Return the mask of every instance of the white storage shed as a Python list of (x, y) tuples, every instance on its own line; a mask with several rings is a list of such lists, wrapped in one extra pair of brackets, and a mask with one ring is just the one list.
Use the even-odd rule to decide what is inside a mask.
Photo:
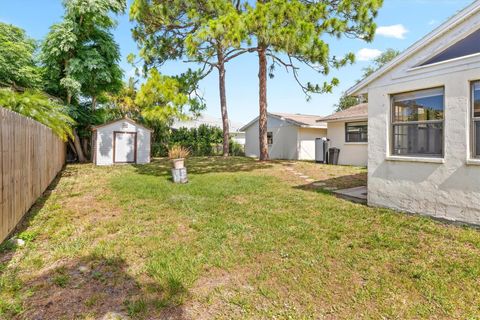
[(97, 165), (110, 165), (122, 163), (129, 163), (144, 164), (150, 162), (151, 138), (152, 130), (141, 125), (128, 118), (117, 120), (93, 128), (92, 145), (93, 163)]

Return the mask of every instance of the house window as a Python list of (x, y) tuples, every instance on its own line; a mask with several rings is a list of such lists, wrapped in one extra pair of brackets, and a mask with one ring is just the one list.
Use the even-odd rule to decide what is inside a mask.
[(434, 89), (424, 90), (394, 95), (392, 98), (392, 155), (405, 156), (416, 156), (439, 157), (443, 157), (443, 149), (444, 107), (444, 88), (438, 88)]
[(480, 158), (480, 81), (472, 83), (472, 112), (471, 110), (472, 118), (472, 146), (473, 148), (472, 153), (475, 158)]
[(368, 123), (366, 122), (353, 122), (351, 123), (346, 123), (345, 126), (345, 141), (348, 142), (367, 142), (368, 140)]
[(268, 145), (272, 145), (273, 143), (273, 132), (267, 132), (267, 141)]

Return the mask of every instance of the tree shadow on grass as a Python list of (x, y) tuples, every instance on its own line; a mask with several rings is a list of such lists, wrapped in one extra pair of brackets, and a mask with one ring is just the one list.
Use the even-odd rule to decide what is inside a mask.
[[(221, 157), (193, 157), (186, 160), (187, 173), (192, 174), (225, 173), (232, 172), (249, 172), (257, 170), (271, 168), (272, 164), (271, 163), (261, 162), (250, 158), (242, 157), (231, 157), (227, 158)], [(150, 164), (138, 165), (134, 166), (139, 174), (170, 177), (171, 173), (170, 170), (172, 166), (169, 160), (165, 158), (154, 158)]]
[(293, 188), (297, 189), (318, 192), (328, 192), (330, 188), (341, 189), (345, 189), (358, 187), (366, 185), (366, 173), (360, 173), (356, 174), (353, 174), (335, 177), (319, 180), (309, 183), (298, 185)]
[(92, 255), (67, 261), (63, 260), (48, 269), (39, 276), (32, 279), (24, 284), (24, 288), (33, 292), (24, 303), (24, 312), (16, 317), (19, 319), (81, 319), (85, 318), (104, 319), (189, 319), (180, 301), (188, 296), (188, 291), (182, 284), (166, 282), (165, 288), (150, 279), (140, 282), (132, 277), (128, 272), (128, 266), (123, 259)]

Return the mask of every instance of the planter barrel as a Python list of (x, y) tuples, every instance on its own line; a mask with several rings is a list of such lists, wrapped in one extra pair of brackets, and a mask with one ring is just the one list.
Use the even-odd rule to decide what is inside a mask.
[(184, 168), (184, 164), (185, 160), (184, 158), (179, 158), (177, 159), (173, 159), (172, 161), (174, 169), (180, 169)]
[(172, 178), (174, 183), (188, 183), (187, 170), (184, 166), (184, 168), (180, 168), (178, 169), (174, 168), (170, 169), (172, 170)]

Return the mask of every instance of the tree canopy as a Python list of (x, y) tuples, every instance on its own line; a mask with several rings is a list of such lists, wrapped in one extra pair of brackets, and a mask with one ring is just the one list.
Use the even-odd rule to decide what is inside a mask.
[(51, 128), (54, 133), (64, 140), (66, 140), (70, 137), (72, 137), (72, 126), (76, 123), (68, 114), (66, 107), (60, 102), (40, 91), (33, 89), (28, 89), (21, 93), (17, 92), (9, 88), (0, 88), (0, 106), (1, 106), (33, 119)]
[(189, 75), (182, 75), (177, 77), (173, 77), (162, 75), (154, 68), (149, 72), (149, 76), (146, 82), (142, 84), (135, 98), (135, 103), (138, 107), (142, 116), (150, 121), (155, 120), (165, 122), (169, 122), (175, 118), (180, 119), (185, 119), (185, 107), (188, 106), (190, 113), (197, 115), (199, 111), (203, 109), (204, 105), (201, 100), (191, 95), (193, 89), (188, 81)]
[(363, 79), (369, 76), (399, 55), (400, 51), (390, 48), (377, 57), (373, 59), (372, 64), (362, 70), (363, 71), (362, 78)]
[(91, 98), (95, 108), (96, 99), (101, 93), (120, 90), (122, 83), (122, 71), (119, 66), (120, 56), (119, 48), (114, 39), (110, 30), (117, 25), (111, 14), (120, 14), (124, 12), (126, 5), (124, 0), (73, 0), (64, 2), (65, 10), (64, 20), (60, 23), (53, 25), (43, 44), (42, 51), (42, 60), (46, 70), (45, 78), (47, 82), (47, 91), (64, 98), (69, 104), (72, 98), (82, 96)]
[(199, 64), (200, 70), (198, 80), (202, 79), (216, 69), (218, 73), (220, 103), (223, 126), (223, 152), (226, 157), (229, 153), (229, 127), (226, 91), (226, 64), (233, 59), (248, 51), (240, 47), (242, 41), (246, 35), (246, 30), (243, 26), (241, 1), (221, 0), (135, 0), (132, 5), (130, 13), (131, 18), (136, 24), (133, 30), (133, 36), (141, 48), (140, 55), (144, 63), (144, 73), (151, 67), (158, 67), (168, 60), (176, 60), (180, 59)]
[(24, 30), (12, 25), (0, 22), (0, 85), (7, 86), (30, 88), (36, 88), (40, 87), (42, 78), (41, 71), (36, 62), (36, 58), (35, 54), (37, 47), (36, 41), (27, 36)]
[(257, 0), (253, 6), (246, 0), (245, 26), (249, 37), (242, 43), (247, 43), (251, 49), (257, 52), (259, 63), (259, 132), (260, 160), (268, 160), (267, 125), (267, 68), (269, 63), (268, 74), (272, 78), (276, 67), (280, 67), (292, 73), (295, 79), (305, 94), (330, 92), (340, 82), (336, 77), (321, 83), (302, 82), (299, 75), (301, 67), (309, 67), (324, 77), (329, 75), (332, 68), (339, 68), (354, 62), (355, 55), (351, 52), (347, 53), (342, 57), (336, 57), (330, 53), (329, 41), (336, 41), (342, 37), (358, 38), (365, 41), (372, 41), (376, 27), (374, 20), (384, 0), (342, 0), (320, 1), (298, 0)]
[[(401, 51), (394, 50), (396, 49), (388, 49), (379, 56), (375, 58), (370, 66), (363, 68), (362, 79), (367, 77), (379, 69), (399, 55)], [(359, 97), (349, 96), (344, 93), (342, 93), (338, 103), (334, 106), (336, 111), (344, 110), (363, 102), (367, 102), (367, 99), (364, 97)], [(357, 81), (361, 81), (361, 79)]]

